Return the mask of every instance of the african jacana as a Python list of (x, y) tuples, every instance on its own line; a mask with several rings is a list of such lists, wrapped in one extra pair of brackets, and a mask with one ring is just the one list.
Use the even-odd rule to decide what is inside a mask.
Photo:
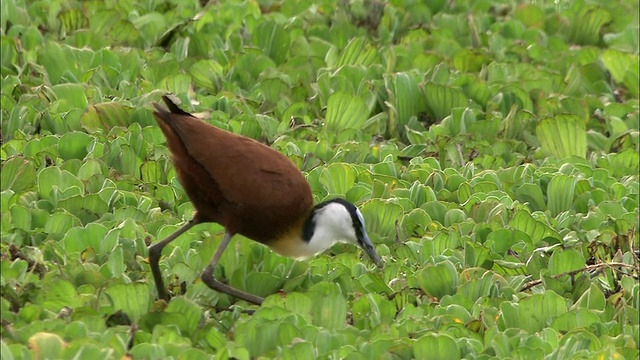
[(164, 287), (159, 264), (162, 248), (196, 224), (214, 221), (224, 226), (225, 234), (213, 257), (202, 274), (202, 279), (210, 288), (259, 305), (263, 298), (238, 290), (215, 279), (213, 271), (223, 252), (236, 233), (266, 245), (279, 254), (301, 259), (315, 255), (327, 249), (337, 242), (355, 243), (361, 246), (378, 267), (382, 267), (382, 262), (368, 236), (361, 212), (351, 203), (342, 199), (329, 200), (314, 206), (310, 186), (298, 168), (282, 154), (254, 140), (212, 126), (182, 110), (167, 97), (162, 97), (169, 111), (156, 103), (154, 115), (167, 141), (179, 179), (196, 210), (193, 219), (163, 240), (149, 246), (149, 260), (159, 297), (168, 301), (169, 297)]

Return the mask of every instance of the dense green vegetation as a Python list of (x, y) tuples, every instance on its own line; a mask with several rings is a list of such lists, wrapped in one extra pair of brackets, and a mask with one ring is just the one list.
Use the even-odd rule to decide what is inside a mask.
[[(638, 1), (626, 0), (491, 1), (331, 0), (292, 0), (154, 1), (2, 0), (1, 6), (2, 138), (1, 216), (1, 343), (2, 359), (117, 359), (127, 355), (146, 359), (305, 358), (532, 359), (638, 359), (640, 345), (638, 264), (639, 60)], [(198, 225), (166, 248), (161, 265), (173, 299), (167, 304), (157, 300), (146, 257), (147, 245), (166, 236), (190, 218), (193, 208), (177, 180), (164, 139), (151, 114), (150, 105), (168, 91), (177, 95), (186, 111), (195, 112), (214, 125), (269, 143), (303, 169), (318, 200), (344, 196), (362, 208), (370, 236), (387, 264), (380, 271), (354, 246), (340, 245), (303, 263), (275, 255), (262, 245), (237, 237), (224, 255), (216, 272), (218, 279), (267, 298), (261, 308), (209, 290), (198, 278), (223, 235), (217, 224)]]

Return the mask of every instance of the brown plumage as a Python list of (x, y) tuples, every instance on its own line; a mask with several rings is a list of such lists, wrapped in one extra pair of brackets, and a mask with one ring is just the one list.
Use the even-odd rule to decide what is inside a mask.
[(181, 110), (166, 97), (163, 98), (171, 113), (157, 104), (155, 115), (168, 143), (179, 178), (187, 194), (197, 210), (195, 217), (199, 222), (215, 222), (221, 224), (232, 235), (237, 233), (264, 244), (268, 245), (290, 228), (293, 220), (306, 219), (313, 206), (313, 200), (310, 186), (298, 168), (282, 154), (252, 139), (240, 136), (210, 125)]
[(213, 276), (213, 270), (233, 235), (239, 234), (264, 244), (280, 254), (297, 258), (304, 258), (322, 251), (338, 241), (358, 243), (378, 265), (382, 264), (367, 235), (361, 213), (353, 204), (339, 199), (331, 200), (314, 206), (310, 186), (298, 168), (282, 154), (254, 140), (225, 131), (208, 124), (183, 111), (165, 95), (164, 100), (169, 111), (155, 103), (155, 117), (167, 140), (179, 178), (196, 211), (192, 220), (165, 239), (149, 246), (149, 261), (159, 297), (168, 301), (169, 297), (164, 287), (159, 261), (163, 247), (193, 226), (205, 222), (217, 222), (225, 227), (225, 235), (214, 256), (202, 274), (202, 280), (211, 288), (260, 305), (263, 299), (223, 284)]

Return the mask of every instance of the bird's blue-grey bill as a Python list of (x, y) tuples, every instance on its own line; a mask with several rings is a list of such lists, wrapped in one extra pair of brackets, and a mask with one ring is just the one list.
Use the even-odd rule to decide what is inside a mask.
[(364, 233), (361, 240), (362, 240), (361, 246), (367, 254), (378, 267), (381, 268), (385, 265), (384, 264), (382, 260), (375, 250), (375, 249), (371, 241), (366, 233)]

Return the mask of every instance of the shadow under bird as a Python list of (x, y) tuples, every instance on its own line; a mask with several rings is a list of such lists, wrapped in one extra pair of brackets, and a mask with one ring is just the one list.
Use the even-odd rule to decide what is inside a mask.
[(367, 234), (362, 213), (351, 203), (342, 199), (334, 199), (314, 205), (310, 186), (301, 172), (287, 157), (271, 148), (256, 141), (215, 127), (182, 110), (167, 96), (162, 97), (168, 109), (156, 103), (154, 115), (167, 141), (179, 179), (196, 210), (192, 219), (165, 239), (149, 246), (149, 261), (159, 298), (169, 301), (169, 297), (164, 285), (159, 263), (162, 250), (165, 246), (190, 228), (200, 223), (213, 222), (221, 224), (225, 229), (224, 237), (211, 260), (200, 277), (210, 288), (256, 304), (262, 304), (263, 298), (240, 290), (221, 282), (214, 277), (214, 269), (234, 234), (239, 234), (265, 245), (281, 255), (302, 259), (315, 255), (327, 249), (337, 242), (353, 243), (359, 245), (380, 268), (383, 264)]

